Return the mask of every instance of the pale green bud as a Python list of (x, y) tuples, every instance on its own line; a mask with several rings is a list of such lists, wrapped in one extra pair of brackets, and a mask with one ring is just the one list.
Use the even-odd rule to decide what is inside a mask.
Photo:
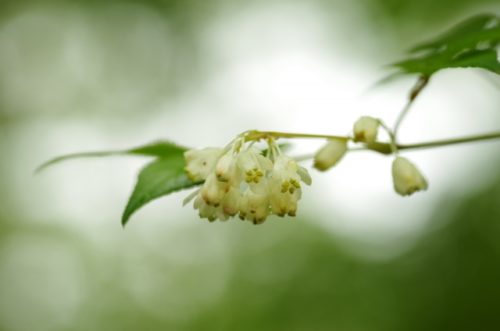
[(415, 165), (405, 158), (403, 157), (396, 157), (392, 165), (392, 172), (394, 187), (395, 191), (399, 194), (403, 196), (411, 195), (415, 192), (427, 189), (428, 185), (426, 180), (415, 166)]
[(353, 130), (354, 137), (353, 141), (357, 142), (372, 143), (376, 141), (378, 130), (380, 124), (379, 120), (372, 117), (366, 116), (361, 117), (355, 122)]
[(347, 141), (342, 139), (332, 139), (327, 142), (314, 156), (314, 167), (321, 171), (325, 171), (332, 167), (339, 162), (347, 151)]

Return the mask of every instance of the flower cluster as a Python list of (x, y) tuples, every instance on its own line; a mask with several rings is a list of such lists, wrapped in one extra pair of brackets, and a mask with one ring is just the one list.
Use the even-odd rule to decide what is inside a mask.
[(185, 205), (194, 199), (194, 208), (198, 210), (200, 217), (213, 221), (218, 219), (224, 221), (237, 214), (241, 220), (248, 220), (256, 224), (263, 223), (270, 214), (281, 216), (295, 216), (302, 189), (301, 183), (311, 185), (311, 178), (306, 169), (298, 165), (296, 161), (288, 156), (284, 155), (272, 139), (268, 140), (268, 148), (265, 153), (254, 147), (253, 143), (247, 144), (244, 137), (238, 137), (227, 148), (207, 148), (199, 150), (190, 150), (185, 153), (186, 166), (185, 171), (189, 178), (194, 181), (204, 181), (203, 186), (185, 199)]
[[(304, 134), (290, 134), (274, 132), (249, 131), (240, 135), (224, 148), (207, 148), (190, 150), (184, 153), (186, 163), (185, 172), (193, 182), (203, 182), (200, 188), (195, 191), (184, 200), (185, 205), (194, 199), (193, 207), (197, 209), (200, 217), (211, 221), (220, 220), (224, 221), (234, 216), (259, 224), (263, 223), (269, 215), (286, 216), (296, 216), (297, 204), (301, 197), (303, 183), (310, 185), (312, 180), (306, 169), (297, 164), (297, 160), (283, 154), (273, 137), (289, 137), (312, 136)], [(324, 136), (330, 139), (315, 153), (313, 167), (320, 171), (326, 171), (337, 164), (349, 150), (349, 141), (364, 144), (365, 148), (376, 146), (379, 128), (385, 128), (391, 140), (391, 152), (396, 155), (392, 167), (393, 186), (396, 192), (404, 197), (428, 188), (427, 182), (415, 165), (406, 158), (399, 156), (393, 132), (380, 120), (366, 115), (354, 123), (351, 137)], [(253, 146), (261, 139), (267, 139), (267, 150), (263, 151)]]

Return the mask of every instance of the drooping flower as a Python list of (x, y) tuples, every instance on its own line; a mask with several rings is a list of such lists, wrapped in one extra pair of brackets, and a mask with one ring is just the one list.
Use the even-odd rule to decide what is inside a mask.
[(200, 191), (201, 196), (205, 202), (209, 205), (213, 206), (218, 207), (228, 191), (229, 191), (229, 184), (225, 182), (219, 181), (216, 177), (215, 173), (209, 174)]
[(187, 175), (192, 181), (196, 181), (205, 180), (212, 171), (217, 161), (220, 157), (223, 151), (221, 148), (214, 148), (211, 147), (198, 150), (189, 150), (184, 153), (184, 156), (186, 163), (185, 171)]
[(212, 222), (218, 219), (224, 221), (228, 219), (228, 214), (224, 213), (221, 206), (216, 207), (207, 204), (199, 194), (195, 199), (193, 206), (196, 209), (198, 209), (199, 217), (203, 219), (205, 218)]
[(222, 209), (225, 215), (230, 216), (234, 216), (238, 214), (240, 210), (240, 205), (241, 195), (242, 195), (239, 187), (230, 187), (229, 191), (226, 193), (221, 203)]
[(355, 123), (353, 129), (353, 133), (354, 135), (353, 140), (356, 142), (372, 143), (376, 141), (378, 130), (380, 125), (380, 121), (375, 118), (367, 116), (361, 116)]
[(259, 183), (262, 178), (263, 178), (267, 171), (269, 171), (273, 168), (273, 164), (271, 160), (260, 153), (260, 151), (254, 148), (249, 148), (249, 149), (240, 153), (238, 160), (238, 164), (244, 176), (245, 183)]
[(323, 147), (318, 150), (314, 157), (314, 167), (321, 171), (325, 171), (337, 164), (342, 158), (345, 154), (347, 150), (347, 140), (341, 139), (332, 139), (327, 142)]
[(236, 179), (238, 175), (237, 156), (233, 153), (228, 152), (220, 157), (216, 164), (215, 170), (215, 174), (218, 180), (224, 182), (228, 182)]
[(403, 196), (407, 196), (412, 194), (417, 191), (426, 190), (428, 186), (427, 181), (413, 163), (412, 163), (407, 159), (403, 157), (396, 157), (392, 165), (392, 172), (394, 187), (395, 191), (399, 194)]
[(240, 219), (244, 220), (248, 220), (256, 224), (260, 224), (264, 222), (269, 214), (269, 194), (266, 189), (256, 191), (255, 189), (248, 187), (244, 192), (240, 201)]
[(306, 169), (299, 166), (296, 161), (289, 157), (281, 154), (275, 161), (273, 170), (270, 176), (269, 184), (270, 198), (270, 203), (271, 211), (278, 216), (283, 216), (287, 215), (292, 216), (296, 215), (298, 201), (301, 197), (301, 181), (310, 186), (311, 179)]

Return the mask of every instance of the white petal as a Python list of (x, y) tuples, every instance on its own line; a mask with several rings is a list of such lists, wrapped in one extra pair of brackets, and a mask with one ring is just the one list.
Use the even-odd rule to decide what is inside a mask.
[(198, 194), (200, 190), (201, 189), (196, 189), (186, 197), (183, 201), (183, 206), (184, 206), (191, 202)]
[(303, 167), (299, 166), (297, 172), (303, 182), (307, 185), (311, 185), (312, 183), (312, 179), (307, 170)]

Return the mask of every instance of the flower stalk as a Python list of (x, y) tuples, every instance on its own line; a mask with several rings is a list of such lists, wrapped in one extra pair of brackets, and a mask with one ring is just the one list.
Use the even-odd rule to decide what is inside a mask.
[[(438, 140), (423, 142), (408, 144), (401, 144), (397, 143), (393, 146), (391, 142), (381, 142), (377, 141), (373, 143), (366, 144), (361, 148), (351, 150), (369, 150), (387, 155), (394, 154), (394, 147), (398, 150), (410, 150), (431, 148), (442, 147), (467, 143), (500, 139), (500, 132), (493, 132), (490, 133)], [(292, 139), (325, 139), (329, 140), (334, 139), (349, 141), (351, 141), (353, 137), (345, 136), (340, 136), (324, 134), (314, 134), (300, 133), (252, 130), (247, 132), (245, 136), (245, 141), (257, 141), (270, 138), (269, 137), (277, 139), (281, 138)]]

